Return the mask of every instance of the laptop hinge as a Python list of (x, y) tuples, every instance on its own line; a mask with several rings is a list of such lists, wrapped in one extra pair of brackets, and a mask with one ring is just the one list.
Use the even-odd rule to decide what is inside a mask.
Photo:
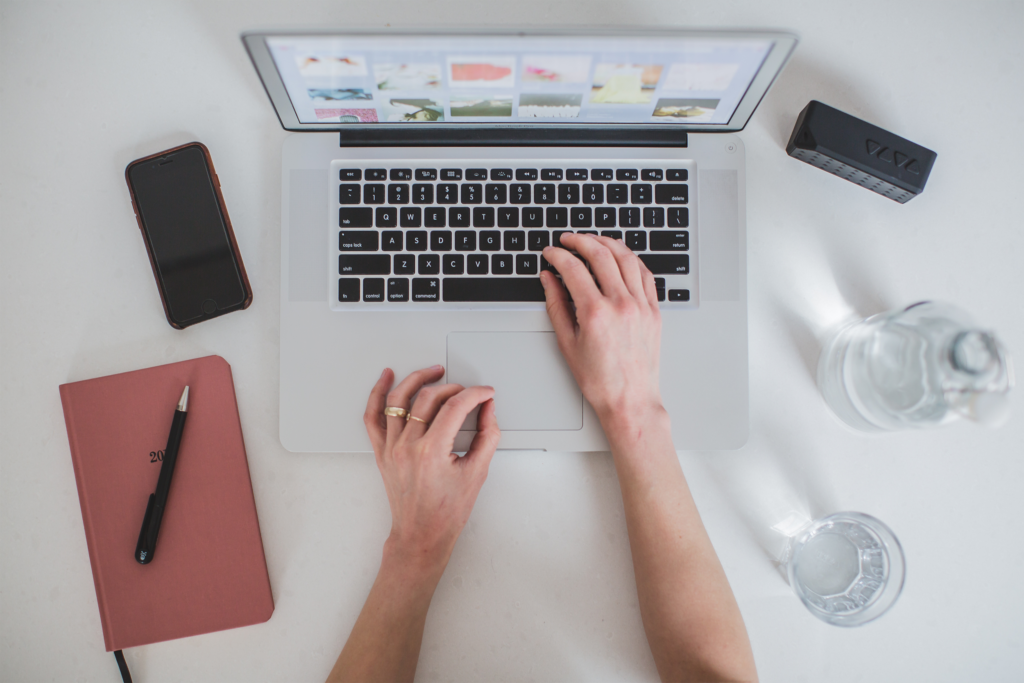
[(468, 146), (479, 147), (504, 146), (612, 147), (687, 147), (687, 132), (664, 127), (644, 128), (613, 126), (598, 128), (591, 127), (576, 129), (568, 127), (553, 128), (543, 127), (518, 127), (473, 129), (468, 127), (444, 128), (423, 128), (412, 122), (393, 129), (343, 130), (339, 133), (341, 147), (385, 146)]

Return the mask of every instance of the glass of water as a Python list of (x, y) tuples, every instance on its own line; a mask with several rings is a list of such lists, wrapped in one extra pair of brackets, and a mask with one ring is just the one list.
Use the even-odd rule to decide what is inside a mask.
[(815, 521), (800, 531), (791, 541), (787, 571), (790, 583), (804, 604), (815, 616), (832, 625), (849, 627), (862, 625), (879, 617), (891, 608), (901, 593), (905, 575), (905, 558), (898, 539), (888, 527), (876, 518), (858, 512), (840, 512)]

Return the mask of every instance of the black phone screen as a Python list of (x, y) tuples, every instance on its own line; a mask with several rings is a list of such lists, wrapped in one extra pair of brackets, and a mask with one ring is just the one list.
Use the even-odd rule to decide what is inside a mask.
[(199, 147), (187, 147), (170, 154), (135, 164), (129, 172), (137, 209), (150, 247), (170, 317), (180, 323), (242, 307), (246, 294), (204, 153)]

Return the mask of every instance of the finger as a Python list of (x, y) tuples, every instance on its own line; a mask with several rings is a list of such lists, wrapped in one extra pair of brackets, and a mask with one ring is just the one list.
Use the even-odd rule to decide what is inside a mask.
[(565, 241), (588, 261), (602, 292), (605, 296), (627, 296), (629, 292), (625, 285), (618, 263), (610, 250), (594, 236), (573, 234), (565, 236)]
[(642, 273), (643, 285), (646, 298), (650, 306), (655, 310), (659, 310), (659, 305), (655, 278), (652, 272), (643, 262), (637, 259), (640, 263)]
[[(431, 367), (414, 371), (388, 393), (386, 400), (386, 407), (398, 407), (408, 410), (411, 403), (411, 397), (425, 384), (436, 381), (443, 376), (444, 369), (439, 364)], [(406, 424), (405, 418), (389, 416), (387, 420), (387, 433), (385, 445), (390, 447), (401, 433)]]
[(475, 407), (494, 397), (494, 388), (487, 386), (475, 386), (464, 389), (447, 400), (440, 408), (427, 431), (427, 438), (432, 438), (438, 445), (443, 444), (447, 451), (450, 451), (454, 444), (455, 437), (469, 414)]
[(465, 456), (459, 460), (465, 466), (471, 468), (478, 477), (480, 486), (486, 478), (489, 466), (500, 440), (501, 434), (496, 417), (494, 400), (490, 399), (481, 405), (477, 422), (477, 432)]
[(442, 405), (450, 398), (464, 389), (463, 385), (455, 384), (447, 384), (422, 388), (417, 396), (410, 410), (410, 418), (403, 431), (401, 439), (405, 442), (418, 438), (426, 432), (429, 425), (434, 419)]
[[(568, 244), (566, 248), (549, 247), (544, 249), (543, 256), (560, 274), (565, 287), (571, 295), (577, 306), (586, 305), (598, 299), (601, 295), (593, 278), (585, 265), (575, 256), (567, 250)], [(573, 237), (575, 235), (565, 234), (563, 238)]]
[(640, 300), (644, 299), (645, 295), (640, 266), (641, 260), (621, 241), (602, 236), (597, 238), (604, 246), (610, 250), (617, 263), (621, 276), (626, 288), (633, 297)]
[(576, 328), (575, 314), (569, 302), (567, 292), (554, 274), (548, 271), (542, 271), (540, 277), (545, 292), (546, 308), (557, 338), (559, 342), (567, 344), (575, 338)]
[(370, 393), (363, 419), (369, 437), (376, 456), (379, 458), (383, 450), (386, 437), (386, 421), (383, 413), (386, 395), (393, 382), (393, 373), (390, 368), (385, 368)]

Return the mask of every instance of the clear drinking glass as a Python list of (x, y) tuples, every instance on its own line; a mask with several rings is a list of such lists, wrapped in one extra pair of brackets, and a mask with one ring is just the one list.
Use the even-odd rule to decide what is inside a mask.
[(901, 593), (905, 576), (905, 560), (901, 545), (891, 530), (876, 518), (857, 512), (840, 512), (812, 522), (796, 534), (790, 542), (787, 570), (789, 582), (806, 607), (816, 616), (829, 624), (847, 627), (859, 626), (878, 618), (892, 607)]
[(818, 385), (826, 402), (836, 415), (850, 426), (865, 431), (874, 431), (936, 426), (963, 417), (994, 426), (1002, 423), (1009, 414), (1008, 394), (1014, 382), (1010, 357), (993, 333), (978, 328), (966, 313), (946, 304), (922, 301), (902, 310), (879, 314), (840, 329), (825, 345), (818, 365)]

